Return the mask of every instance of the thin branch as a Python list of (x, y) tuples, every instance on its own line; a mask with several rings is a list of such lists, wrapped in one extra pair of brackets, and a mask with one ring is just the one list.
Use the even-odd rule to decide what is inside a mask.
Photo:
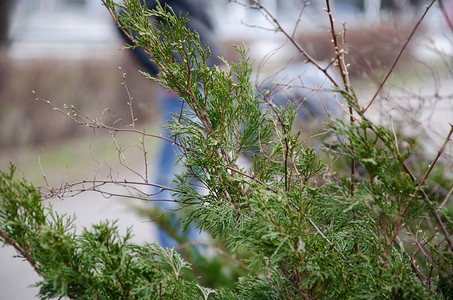
[(349, 259), (340, 252), (333, 244), (323, 233), (315, 223), (309, 218), (307, 218), (307, 219), (312, 226), (317, 232), (329, 245), (333, 246), (334, 251), (339, 255), (340, 255), (343, 260), (349, 263)]
[[(451, 141), (451, 137), (453, 133), (453, 124), (450, 124), (450, 130), (442, 146), (438, 151), (437, 155), (433, 161), (430, 165), (423, 178), (417, 185), (418, 186), (418, 190), (421, 194), (426, 202), (431, 205), (433, 204), (429, 199), (425, 192), (423, 191), (422, 187), (426, 181), (429, 175), (438, 161), (444, 150), (447, 144)], [(449, 236), (449, 234), (438, 213), (436, 209), (431, 208), (430, 211), (433, 215), (436, 221), (447, 241), (453, 254), (453, 243)], [(409, 169), (407, 165), (403, 161), (403, 166), (406, 171), (415, 182), (417, 181), (415, 177)], [(408, 207), (412, 200), (415, 196), (415, 193), (407, 203), (405, 209)]]
[[(318, 69), (325, 74), (325, 75), (336, 88), (341, 88), (340, 86), (329, 72), (327, 72), (327, 68), (322, 67), (317, 61), (317, 60), (312, 57), (294, 38), (294, 37), (285, 30), (283, 28), (280, 23), (272, 13), (264, 7), (261, 3), (256, 0), (253, 0), (254, 5), (256, 5), (257, 9), (263, 10), (269, 17), (269, 18), (276, 26), (278, 31), (282, 32), (285, 36), (308, 61), (314, 65)], [(238, 1), (233, 1), (236, 2)]]
[(368, 105), (362, 110), (364, 114), (367, 110), (368, 110), (377, 97), (380, 92), (394, 70), (401, 57), (407, 46), (412, 39), (415, 33), (425, 17), (428, 12), (435, 2), (437, 0), (432, 0), (431, 2), (426, 8), (423, 14), (414, 27), (408, 38), (401, 49), (389, 70), (384, 79), (379, 86), (377, 90)]
[(136, 120), (134, 116), (133, 105), (133, 99), (127, 86), (126, 79), (126, 73), (124, 72), (123, 71), (121, 67), (119, 67), (120, 72), (121, 70), (122, 77), (123, 79), (122, 84), (124, 87), (128, 97), (128, 101), (127, 104), (129, 105), (131, 118), (131, 123), (128, 125), (131, 126), (134, 130), (135, 128), (135, 122)]
[(217, 247), (208, 243), (193, 241), (189, 241), (191, 242), (188, 242), (178, 246), (177, 249), (181, 249), (186, 248), (192, 245), (199, 245), (214, 249), (217, 252), (221, 255), (227, 258), (232, 260), (235, 263), (241, 268), (246, 271), (250, 271), (250, 268), (245, 264), (238, 259), (233, 255), (232, 255), (223, 249), (219, 247)]
[(47, 178), (44, 172), (43, 168), (41, 164), (41, 154), (39, 154), (38, 159), (38, 164), (41, 171), (42, 176), (47, 188), (50, 190), (51, 188), (47, 180)]
[(445, 198), (441, 204), (439, 205), (438, 210), (439, 210), (445, 205), (452, 194), (453, 192), (453, 185), (452, 187), (449, 191), (445, 197)]
[(146, 182), (149, 182), (148, 167), (148, 159), (147, 154), (148, 156), (148, 151), (146, 150), (145, 143), (145, 135), (143, 135), (143, 136), (140, 140), (142, 147), (144, 159), (145, 173), (145, 178)]
[(303, 0), (303, 6), (300, 11), (297, 19), (293, 28), (293, 30), (291, 36), (294, 37), (296, 33), (297, 29), (299, 25), (302, 20), (302, 16), (305, 10), (310, 4), (309, 4), (308, 0)]
[(453, 124), (450, 123), (450, 130), (442, 146), (438, 151), (436, 156), (432, 163), (430, 164), (428, 169), (425, 174), (423, 178), (420, 182), (419, 185), (420, 187), (423, 186), (427, 178), (433, 169), (437, 162), (440, 157), (444, 151), (444, 150), (447, 145), (451, 140), (451, 137), (453, 133)]
[[(340, 49), (338, 42), (337, 35), (335, 29), (334, 20), (331, 9), (329, 0), (326, 0), (327, 10), (328, 15), (329, 19), (331, 33), (336, 55), (336, 59), (338, 63), (338, 67), (343, 81), (345, 91), (349, 94), (351, 93), (348, 71), (347, 70), (347, 66), (344, 59), (344, 53), (343, 49)], [(351, 172), (350, 179), (351, 181), (350, 194), (352, 198), (354, 195), (355, 185), (355, 159), (351, 158), (350, 168)], [(355, 119), (352, 105), (348, 105), (349, 111), (350, 123), (353, 124)], [(354, 147), (351, 144), (351, 150), (353, 154), (355, 151)]]
[[(120, 128), (112, 126), (107, 125), (95, 119), (89, 118), (89, 121), (80, 118), (80, 113), (71, 115), (70, 112), (66, 112), (58, 107), (50, 101), (36, 96), (35, 100), (47, 103), (48, 105), (52, 106), (53, 110), (63, 114), (79, 125), (86, 126), (90, 128), (97, 129), (104, 129), (110, 132), (126, 132), (135, 133), (139, 134), (143, 136), (156, 138), (167, 141), (180, 147), (187, 151), (194, 152), (194, 150), (186, 147), (183, 145), (171, 139), (159, 135), (147, 133), (146, 131), (139, 130), (131, 128)], [(73, 107), (65, 107), (73, 111), (77, 110)]]
[[(172, 192), (176, 192), (181, 193), (183, 192), (172, 188), (156, 184), (145, 182), (141, 182), (122, 180), (95, 180), (84, 180), (72, 183), (67, 183), (58, 189), (50, 189), (46, 188), (47, 193), (42, 196), (46, 199), (57, 197), (62, 198), (68, 193), (76, 193), (74, 196), (83, 192), (88, 191), (100, 192), (105, 194), (109, 194), (108, 192), (102, 191), (99, 188), (102, 186), (109, 185), (122, 186), (126, 188), (133, 188), (133, 186), (150, 186), (158, 188), (161, 191), (166, 190)], [(150, 201), (149, 197), (135, 197), (138, 199), (143, 200)], [(90, 187), (86, 187), (89, 183)], [(142, 192), (142, 194), (148, 195)], [(124, 195), (126, 197), (128, 196)]]
[(40, 274), (40, 270), (38, 265), (36, 261), (32, 258), (28, 252), (19, 245), (7, 234), (4, 231), (0, 230), (0, 237), (2, 237), (5, 241), (8, 244), (15, 248), (17, 252), (27, 260), (37, 273), (38, 274)]
[(420, 271), (415, 263), (414, 259), (411, 257), (409, 255), (405, 249), (403, 243), (399, 237), (397, 236), (395, 240), (396, 244), (410, 262), (410, 265), (412, 269), (413, 270), (420, 281), (422, 283), (424, 282), (423, 278), (423, 274)]
[[(453, 242), (451, 238), (436, 209), (430, 208), (432, 209), (429, 209), (430, 213), (433, 215), (435, 220), (446, 240), (453, 255)], [(402, 163), (404, 169), (415, 183), (417, 180), (415, 176), (405, 162)], [(429, 205), (433, 205), (431, 201), (425, 192), (421, 189), (418, 190), (418, 191)]]
[(276, 193), (276, 190), (268, 186), (265, 186), (266, 185), (265, 184), (254, 176), (252, 176), (246, 173), (241, 171), (236, 168), (230, 166), (226, 166), (226, 168), (233, 172), (237, 173), (254, 181), (261, 185), (262, 185), (266, 187), (266, 189), (275, 193)]
[(449, 27), (452, 32), (453, 32), (453, 20), (451, 20), (443, 3), (443, 0), (438, 0), (440, 8), (445, 19), (446, 20)]

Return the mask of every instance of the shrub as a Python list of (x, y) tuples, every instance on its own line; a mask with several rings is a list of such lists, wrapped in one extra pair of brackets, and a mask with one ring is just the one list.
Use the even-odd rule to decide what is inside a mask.
[[(449, 298), (452, 294), (453, 244), (451, 238), (451, 218), (443, 209), (439, 199), (432, 197), (427, 181), (452, 134), (451, 130), (438, 154), (419, 180), (413, 172), (409, 160), (416, 148), (404, 146), (396, 133), (370, 120), (366, 112), (375, 99), (362, 108), (349, 81), (344, 55), (333, 33), (336, 64), (340, 71), (343, 82), (338, 82), (322, 69), (335, 88), (334, 92), (346, 100), (350, 120), (329, 120), (327, 129), (337, 140), (323, 149), (334, 160), (348, 162), (347, 172), (328, 161), (306, 142), (295, 125), (295, 106), (278, 107), (263, 93), (260, 98), (251, 80), (251, 64), (243, 47), (235, 47), (243, 59), (237, 63), (211, 68), (205, 64), (210, 52), (201, 47), (198, 35), (185, 27), (187, 20), (184, 16), (176, 16), (169, 7), (159, 6), (151, 11), (141, 6), (140, 0), (129, 0), (120, 5), (110, 0), (102, 1), (123, 31), (131, 37), (134, 46), (145, 50), (161, 70), (159, 79), (144, 75), (179, 94), (191, 109), (175, 116), (169, 126), (176, 144), (181, 150), (185, 172), (176, 177), (177, 186), (172, 191), (182, 208), (191, 208), (185, 214), (184, 225), (194, 222), (213, 237), (213, 247), (223, 256), (200, 256), (199, 249), (182, 246), (181, 253), (152, 244), (140, 246), (129, 243), (130, 233), (121, 238), (112, 222), (101, 223), (77, 236), (73, 231), (72, 218), (56, 214), (51, 208), (42, 206), (39, 192), (26, 182), (13, 179), (14, 167), (7, 173), (0, 173), (0, 236), (3, 242), (14, 247), (42, 277), (40, 294), (44, 299), (53, 297), (119, 299), (125, 298), (186, 299), (288, 299), (347, 298), (406, 299)], [(114, 132), (124, 130), (139, 133), (143, 139), (151, 135), (133, 128), (122, 129), (97, 122), (69, 108), (73, 120), (81, 124)], [(312, 64), (319, 64), (288, 35), (289, 39)], [(206, 280), (212, 273), (230, 276), (223, 282)], [(251, 167), (245, 167), (238, 162), (245, 155), (251, 156)], [(255, 0), (253, 6), (269, 16), (269, 12)], [(331, 10), (327, 0), (332, 32), (336, 33)], [(203, 193), (194, 188), (193, 179), (205, 189)], [(162, 21), (152, 25), (149, 16), (159, 17)], [(123, 181), (118, 184), (133, 186), (138, 183)], [(175, 53), (183, 59), (181, 64), (174, 60)], [(69, 184), (62, 192), (75, 187)]]

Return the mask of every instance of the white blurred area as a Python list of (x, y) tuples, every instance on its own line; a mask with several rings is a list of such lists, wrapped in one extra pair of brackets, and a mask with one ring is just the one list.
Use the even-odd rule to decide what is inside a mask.
[(63, 59), (107, 59), (113, 55), (121, 45), (111, 18), (107, 11), (98, 0), (20, 0), (15, 3), (10, 28), (10, 45), (7, 54), (13, 59), (38, 59), (42, 58)]
[[(122, 44), (116, 29), (110, 16), (99, 0), (12, 0), (13, 6), (10, 29), (10, 42), (8, 54), (13, 59), (57, 58), (64, 59), (109, 59)], [(230, 3), (226, 0), (212, 0), (214, 18), (220, 40), (247, 41), (252, 58), (259, 59), (285, 44), (286, 38), (279, 32), (273, 31), (274, 27), (256, 10), (247, 8), (237, 3)], [(378, 22), (382, 16), (390, 13), (379, 10), (382, 0), (331, 0), (338, 28), (344, 20), (351, 26), (358, 24), (366, 26)], [(291, 32), (295, 23), (298, 19), (304, 1), (290, 0), (261, 0), (262, 4), (279, 20), (283, 28)], [(434, 6), (424, 23), (425, 30), (431, 35), (431, 42), (442, 51), (452, 53), (451, 43), (442, 35), (446, 25), (439, 8)], [(327, 16), (323, 10), (325, 1), (312, 1), (304, 10), (299, 30), (308, 31), (325, 31), (329, 29), (325, 27)], [(293, 48), (287, 46), (281, 48), (272, 58), (277, 60), (297, 54)], [(400, 17), (413, 17), (413, 8), (408, 6)], [(419, 56), (429, 55), (429, 50), (420, 45)], [(453, 11), (452, 0), (444, 0), (445, 6)], [(237, 1), (244, 4), (252, 4), (250, 0)], [(418, 5), (418, 11), (423, 11), (424, 5)], [(403, 7), (407, 1), (397, 1)]]

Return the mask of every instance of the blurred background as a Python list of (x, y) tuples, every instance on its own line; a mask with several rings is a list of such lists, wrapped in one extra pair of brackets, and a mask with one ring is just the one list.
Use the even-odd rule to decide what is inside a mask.
[[(119, 164), (117, 146), (109, 133), (91, 130), (77, 125), (45, 103), (37, 100), (33, 92), (58, 106), (73, 105), (90, 116), (111, 123), (117, 120), (130, 120), (129, 99), (124, 86), (121, 70), (126, 73), (126, 84), (132, 96), (137, 128), (146, 128), (147, 132), (158, 133), (160, 120), (158, 102), (153, 98), (155, 86), (137, 71), (142, 68), (127, 50), (119, 50), (124, 44), (110, 16), (99, 0), (1, 0), (0, 6), (0, 168), (5, 170), (11, 161), (17, 165), (20, 173), (38, 186), (44, 185), (59, 186), (63, 183), (92, 178), (97, 174), (114, 174), (119, 178), (133, 178), (138, 175)], [(435, 152), (449, 128), (448, 122), (453, 122), (452, 32), (446, 16), (453, 20), (453, 1), (443, 0), (443, 9), (436, 3), (426, 17), (404, 54), (384, 92), (392, 96), (393, 102), (376, 103), (372, 110), (373, 117), (388, 121), (388, 113), (381, 115), (380, 111), (388, 111), (390, 105), (395, 114), (394, 122), (404, 121), (403, 128), (409, 131), (425, 130), (428, 147), (427, 151)], [(331, 0), (338, 31), (343, 21), (347, 21), (345, 39), (348, 50), (347, 58), (351, 79), (358, 95), (367, 104), (378, 84), (390, 67), (429, 1), (417, 0)], [(229, 3), (223, 0), (213, 0), (213, 15), (222, 56), (229, 60), (237, 60), (238, 56), (231, 45), (245, 43), (254, 62), (256, 85), (286, 66), (305, 60), (295, 48), (257, 11), (236, 3)], [(261, 0), (262, 4), (269, 9), (302, 46), (317, 59), (328, 62), (334, 56), (326, 14), (323, 10), (324, 1), (315, 1), (303, 9), (303, 1), (281, 0)], [(118, 218), (121, 230), (133, 225), (136, 242), (152, 241), (153, 226), (145, 219), (138, 216), (131, 207), (131, 203), (121, 199), (104, 199), (102, 195), (86, 193), (79, 196), (53, 202), (58, 212), (77, 213), (80, 227), (108, 218)], [(10, 248), (0, 248), (0, 299), (35, 299), (36, 289), (27, 287), (39, 279), (25, 262), (13, 257), (14, 253)], [(143, 173), (146, 166), (138, 148), (138, 136), (118, 134), (115, 139), (128, 155), (128, 165)], [(159, 143), (154, 140), (147, 140), (151, 161), (148, 167), (152, 171), (152, 156), (159, 151)]]

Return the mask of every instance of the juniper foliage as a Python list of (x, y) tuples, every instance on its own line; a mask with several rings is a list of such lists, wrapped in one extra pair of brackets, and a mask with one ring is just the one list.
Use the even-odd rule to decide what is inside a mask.
[[(130, 242), (131, 233), (120, 236), (114, 222), (104, 222), (75, 235), (73, 223), (74, 217), (60, 216), (49, 207), (42, 206), (39, 192), (26, 181), (14, 179), (14, 168), (0, 174), (0, 240), (16, 248), (19, 255), (27, 259), (43, 280), (39, 282), (41, 298), (61, 297), (95, 299), (331, 299), (407, 299), (450, 298), (453, 290), (452, 251), (449, 247), (452, 224), (451, 218), (442, 210), (440, 222), (436, 219), (438, 202), (428, 198), (429, 190), (424, 181), (417, 181), (406, 162), (415, 147), (405, 149), (397, 145), (393, 132), (369, 120), (363, 112), (351, 87), (333, 91), (343, 95), (356, 118), (351, 122), (332, 120), (329, 124), (330, 134), (340, 137), (326, 152), (345, 161), (354, 161), (360, 171), (352, 177), (348, 174), (344, 176), (303, 140), (295, 121), (295, 107), (278, 107), (258, 94), (251, 79), (252, 67), (244, 47), (235, 47), (242, 57), (239, 63), (223, 62), (225, 67), (207, 67), (206, 60), (210, 54), (209, 47), (202, 47), (198, 34), (186, 29), (187, 16), (176, 15), (169, 7), (158, 5), (155, 10), (149, 10), (137, 0), (127, 0), (121, 4), (111, 0), (102, 0), (104, 4), (122, 30), (132, 38), (131, 47), (141, 47), (160, 68), (159, 79), (146, 76), (180, 95), (190, 108), (174, 117), (169, 127), (182, 152), (181, 159), (187, 172), (178, 175), (175, 196), (183, 206), (192, 206), (184, 221), (185, 225), (193, 223), (210, 234), (244, 269), (232, 287), (207, 287), (200, 284), (210, 270), (194, 275), (196, 263), (189, 265), (175, 249), (164, 249), (154, 244), (139, 246)], [(446, 228), (447, 234), (437, 234), (424, 245), (414, 246), (406, 233), (417, 229), (415, 220), (419, 224), (428, 221), (433, 224), (431, 230), (440, 232)], [(251, 157), (251, 167), (245, 167), (237, 162), (244, 155)], [(193, 187), (193, 178), (206, 190), (202, 193)], [(161, 21), (150, 22), (150, 16)]]

